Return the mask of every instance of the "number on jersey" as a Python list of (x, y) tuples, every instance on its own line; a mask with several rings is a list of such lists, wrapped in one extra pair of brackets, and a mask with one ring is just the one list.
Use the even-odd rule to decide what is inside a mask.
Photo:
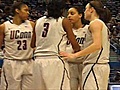
[(50, 23), (44, 23), (44, 29), (42, 33), (42, 37), (46, 37), (48, 32), (49, 24)]
[(16, 49), (21, 50), (27, 50), (27, 40), (23, 40), (22, 42), (22, 40), (18, 40), (17, 43), (18, 44), (18, 48)]

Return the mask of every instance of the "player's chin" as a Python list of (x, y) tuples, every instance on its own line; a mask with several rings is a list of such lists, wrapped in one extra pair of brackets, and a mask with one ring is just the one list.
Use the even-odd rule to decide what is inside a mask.
[(69, 19), (70, 22), (73, 22), (71, 21), (73, 20)]
[(28, 20), (28, 17), (24, 17), (23, 20)]
[(74, 24), (74, 21), (72, 20), (69, 21), (73, 24)]
[(28, 18), (23, 19), (26, 20), (28, 20)]

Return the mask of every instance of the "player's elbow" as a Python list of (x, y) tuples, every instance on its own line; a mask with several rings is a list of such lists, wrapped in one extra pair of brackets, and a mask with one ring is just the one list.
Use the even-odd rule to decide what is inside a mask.
[(35, 48), (36, 47), (35, 42), (31, 42), (30, 44), (31, 48)]
[(100, 44), (94, 44), (94, 48), (97, 50), (100, 50), (102, 47), (102, 45)]
[(31, 44), (31, 46), (30, 44), (31, 48), (35, 48), (35, 45)]
[(74, 52), (76, 52), (80, 51), (80, 46), (76, 46), (75, 48), (74, 46)]

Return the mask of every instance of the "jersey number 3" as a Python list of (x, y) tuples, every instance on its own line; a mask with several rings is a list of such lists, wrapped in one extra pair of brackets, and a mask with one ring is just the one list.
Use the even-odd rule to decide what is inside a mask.
[(49, 24), (50, 23), (44, 23), (44, 29), (42, 33), (42, 37), (46, 37), (48, 32)]

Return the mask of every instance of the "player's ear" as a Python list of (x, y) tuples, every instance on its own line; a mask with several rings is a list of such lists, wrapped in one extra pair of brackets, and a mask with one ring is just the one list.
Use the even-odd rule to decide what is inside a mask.
[(19, 13), (19, 9), (15, 9), (15, 11), (18, 15)]
[(83, 17), (82, 16), (82, 14), (79, 14), (79, 18)]
[(91, 13), (95, 11), (96, 10), (92, 7), (91, 6), (90, 11)]

